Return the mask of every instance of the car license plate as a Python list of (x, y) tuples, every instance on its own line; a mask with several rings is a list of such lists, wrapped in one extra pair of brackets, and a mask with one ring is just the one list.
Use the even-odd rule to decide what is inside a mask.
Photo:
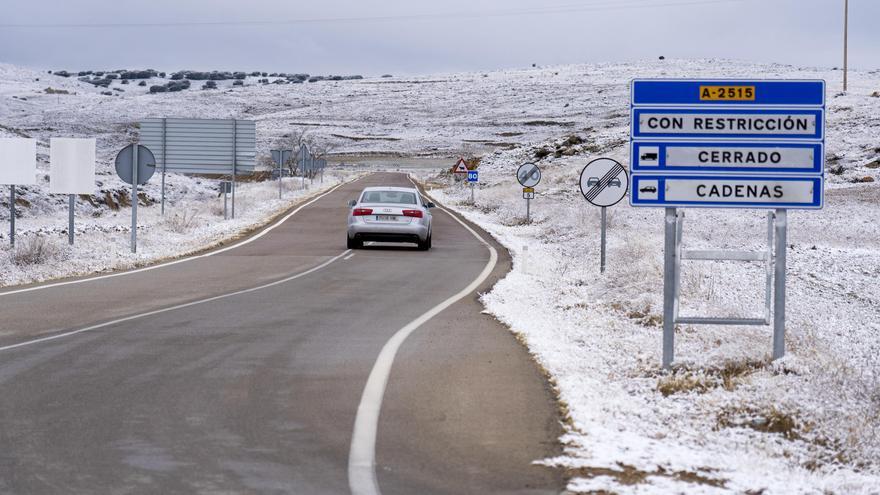
[(376, 218), (377, 221), (395, 221), (397, 220), (397, 216), (393, 215), (377, 215)]

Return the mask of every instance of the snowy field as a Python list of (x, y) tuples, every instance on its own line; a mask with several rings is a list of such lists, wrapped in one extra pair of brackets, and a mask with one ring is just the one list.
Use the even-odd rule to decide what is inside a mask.
[[(566, 417), (565, 456), (538, 461), (567, 468), (571, 491), (610, 493), (787, 493), (880, 494), (880, 290), (875, 282), (880, 274), (880, 185), (880, 125), (879, 71), (850, 71), (850, 93), (840, 96), (840, 71), (715, 60), (667, 61), (620, 64), (578, 65), (476, 73), (263, 86), (250, 77), (241, 88), (222, 81), (218, 90), (153, 94), (132, 83), (107, 96), (86, 83), (0, 64), (0, 137), (29, 136), (39, 139), (40, 171), (47, 172), (48, 137), (98, 137), (99, 182), (93, 200), (126, 190), (108, 167), (114, 153), (136, 134), (135, 122), (149, 116), (256, 119), (259, 155), (290, 131), (305, 129), (350, 164), (367, 156), (396, 158), (484, 154), (475, 206), (464, 188), (448, 187), (448, 178), (414, 167), (413, 174), (434, 189), (432, 194), (494, 234), (514, 255), (515, 269), (483, 298), (488, 310), (518, 333), (555, 384)], [(826, 208), (820, 211), (797, 211), (789, 214), (788, 357), (771, 364), (770, 328), (681, 326), (676, 335), (677, 369), (671, 376), (660, 372), (662, 300), (662, 209), (633, 209), (624, 203), (610, 209), (609, 264), (605, 276), (598, 275), (598, 212), (581, 197), (576, 183), (581, 169), (589, 160), (605, 155), (627, 164), (629, 80), (635, 77), (703, 77), (822, 78), (828, 82)], [(48, 195), (44, 177), (41, 185), (23, 190), (18, 222), (23, 235), (51, 237), (59, 261), (25, 266), (14, 263), (10, 251), (0, 251), (0, 273), (4, 285), (140, 264), (128, 254), (128, 209), (111, 210), (105, 203), (80, 200), (76, 253), (65, 252), (66, 200)], [(288, 206), (273, 199), (273, 183), (244, 185), (239, 220), (223, 222), (214, 180), (170, 175), (169, 214), (197, 217), (196, 222), (160, 220), (156, 205), (142, 208), (141, 255), (157, 259), (197, 249), (230, 237)], [(728, 263), (687, 262), (682, 271), (683, 308), (689, 313), (752, 315), (762, 309), (762, 267)], [(758, 211), (687, 210), (684, 248), (761, 249), (765, 243), (765, 217)], [(523, 226), (524, 205), (513, 172), (541, 149), (544, 176), (533, 204), (533, 224)], [(151, 201), (159, 198), (156, 178), (144, 191)], [(7, 220), (4, 199), (0, 199), (0, 222)], [(76, 94), (46, 94), (47, 86)], [(346, 176), (325, 179), (325, 187)]]

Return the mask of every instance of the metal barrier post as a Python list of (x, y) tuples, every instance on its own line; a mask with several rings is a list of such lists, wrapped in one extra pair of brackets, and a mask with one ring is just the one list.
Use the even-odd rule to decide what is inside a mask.
[(785, 298), (786, 276), (787, 222), (787, 210), (779, 208), (776, 212), (775, 226), (776, 232), (775, 263), (774, 298), (774, 307), (773, 360), (783, 357), (785, 353)]

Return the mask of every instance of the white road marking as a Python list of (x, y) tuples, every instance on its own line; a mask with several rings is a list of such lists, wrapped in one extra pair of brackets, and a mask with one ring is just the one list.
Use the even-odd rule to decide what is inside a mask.
[(21, 289), (0, 292), (0, 297), (62, 286), (89, 282), (133, 274), (156, 269), (215, 255), (244, 246), (258, 239), (279, 226), (301, 210), (331, 193), (349, 182), (344, 182), (332, 188), (326, 192), (303, 204), (273, 224), (267, 227), (260, 232), (246, 239), (231, 246), (206, 253), (198, 255), (184, 257), (176, 260), (127, 271), (123, 271), (115, 273), (61, 282), (52, 283)]
[(44, 342), (55, 340), (133, 320), (164, 313), (205, 303), (253, 292), (288, 282), (313, 273), (327, 266), (351, 252), (351, 250), (347, 250), (342, 253), (308, 270), (283, 279), (255, 287), (177, 305), (133, 315), (71, 331), (0, 347), (0, 352)]
[(350, 254), (344, 258), (342, 259), (344, 260), (348, 260), (352, 258), (353, 256), (354, 258), (355, 253), (352, 253)]
[(462, 290), (434, 307), (396, 332), (384, 345), (370, 373), (358, 407), (352, 437), (348, 467), (349, 485), (352, 495), (381, 495), (375, 469), (375, 451), (378, 423), (384, 393), (396, 353), (409, 335), (423, 324), (456, 302), (475, 291), (489, 276), (497, 263), (498, 255), (496, 249), (460, 219), (443, 208), (437, 208), (448, 214), (469, 231), (490, 250), (490, 259), (478, 277)]

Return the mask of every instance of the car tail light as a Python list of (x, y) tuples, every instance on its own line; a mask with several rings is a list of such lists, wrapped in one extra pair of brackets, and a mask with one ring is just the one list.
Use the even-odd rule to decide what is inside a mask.
[(353, 211), (353, 216), (360, 216), (371, 215), (373, 210), (369, 208), (355, 208)]
[(421, 210), (403, 210), (402, 215), (408, 217), (422, 218), (423, 214)]

